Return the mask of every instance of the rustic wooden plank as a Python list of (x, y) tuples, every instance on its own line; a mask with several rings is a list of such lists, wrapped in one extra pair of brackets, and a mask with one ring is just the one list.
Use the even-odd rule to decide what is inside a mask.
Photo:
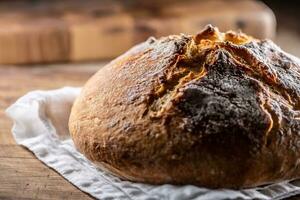
[(135, 44), (151, 36), (161, 37), (166, 35), (183, 33), (194, 34), (210, 23), (217, 26), (224, 31), (231, 29), (235, 30), (242, 29), (247, 33), (259, 38), (269, 38), (274, 36), (276, 23), (272, 11), (262, 3), (252, 0), (233, 0), (229, 2), (222, 0), (180, 1), (178, 0), (168, 4), (164, 3), (159, 6), (147, 6), (143, 7), (129, 6), (122, 1), (56, 1), (41, 0), (37, 1), (26, 1), (27, 4), (21, 1), (0, 1), (0, 63), (9, 64), (40, 63), (68, 61), (97, 60), (95, 59), (111, 58), (122, 53)]
[(63, 65), (36, 67), (0, 67), (0, 156), (0, 199), (51, 199), (91, 199), (91, 197), (79, 190), (54, 171), (50, 169), (36, 159), (34, 155), (23, 147), (16, 145), (11, 133), (12, 121), (5, 115), (4, 110), (21, 96), (32, 90), (43, 89), (54, 89), (65, 86), (80, 86), (96, 71), (104, 64), (102, 63), (93, 64)]
[(27, 151), (27, 149), (21, 146), (14, 144), (1, 144), (0, 147), (0, 159), (3, 158), (15, 158), (26, 159), (30, 159), (34, 158), (33, 154), (31, 152)]
[[(1, 122), (0, 131), (6, 133), (10, 133), (12, 123), (5, 115), (4, 111), (8, 106), (14, 102), (21, 96), (32, 90), (47, 89), (56, 89), (65, 86), (79, 86), (83, 85), (85, 81), (103, 65), (103, 63), (99, 63), (95, 64), (88, 64), (66, 65), (51, 65), (40, 67), (35, 67), (29, 68), (24, 66), (22, 67), (0, 67), (0, 116)], [(0, 144), (13, 144), (15, 143), (11, 135), (12, 134), (0, 134)]]
[(10, 197), (16, 199), (22, 198), (43, 199), (89, 199), (89, 196), (81, 192), (73, 186), (65, 181), (60, 175), (55, 172), (44, 165), (38, 160), (33, 156), (27, 159), (21, 158), (0, 158), (0, 182), (0, 199)]

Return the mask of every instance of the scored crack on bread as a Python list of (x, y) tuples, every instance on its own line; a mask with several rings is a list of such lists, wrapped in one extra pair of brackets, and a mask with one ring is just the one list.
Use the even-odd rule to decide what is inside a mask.
[(192, 184), (205, 187), (218, 188), (242, 188), (298, 178), (300, 174), (299, 166), (300, 148), (300, 63), (298, 59), (284, 52), (269, 40), (258, 40), (242, 33), (227, 32), (222, 34), (216, 27), (208, 26), (196, 36), (176, 35), (156, 39), (151, 38), (133, 48), (101, 69), (87, 82), (73, 106), (69, 122), (70, 133), (77, 148), (89, 159), (125, 179), (155, 184), (169, 183), (174, 184)]

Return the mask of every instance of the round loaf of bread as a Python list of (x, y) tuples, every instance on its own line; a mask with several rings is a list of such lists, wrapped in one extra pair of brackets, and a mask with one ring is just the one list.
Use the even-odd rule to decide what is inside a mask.
[(269, 40), (258, 40), (244, 34), (231, 32), (221, 33), (216, 27), (208, 26), (196, 36), (174, 35), (158, 39), (150, 38), (145, 42), (136, 46), (101, 69), (87, 82), (73, 106), (69, 122), (70, 133), (76, 146), (87, 158), (123, 179), (154, 184), (192, 184), (204, 187), (217, 188), (241, 188), (261, 185), (299, 177), (300, 136), (300, 63), (298, 59), (284, 52)]

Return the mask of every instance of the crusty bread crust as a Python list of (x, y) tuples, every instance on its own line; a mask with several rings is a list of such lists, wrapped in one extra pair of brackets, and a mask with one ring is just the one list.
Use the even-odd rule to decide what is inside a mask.
[(103, 166), (124, 179), (155, 184), (169, 183), (174, 184), (191, 184), (214, 188), (235, 188), (250, 187), (299, 177), (300, 137), (300, 64), (299, 60), (284, 52), (269, 40), (262, 41), (254, 39), (244, 34), (231, 32), (220, 33), (216, 27), (208, 26), (204, 30), (195, 36), (182, 35), (165, 37), (157, 40), (152, 38), (130, 50), (97, 72), (86, 84), (73, 106), (69, 122), (70, 133), (77, 148), (92, 161)]

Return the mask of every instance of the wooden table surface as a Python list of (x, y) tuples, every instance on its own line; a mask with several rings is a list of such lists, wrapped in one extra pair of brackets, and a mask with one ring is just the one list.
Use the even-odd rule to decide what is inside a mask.
[(92, 198), (79, 190), (54, 171), (50, 169), (36, 159), (34, 155), (24, 148), (16, 144), (11, 133), (12, 123), (10, 119), (5, 116), (4, 110), (21, 96), (32, 90), (43, 89), (50, 89), (59, 88), (65, 86), (80, 86), (96, 71), (100, 68), (102, 64), (79, 64), (77, 65), (59, 65), (44, 67), (0, 67), (0, 200), (9, 199), (13, 200), (20, 199), (67, 199), (74, 200), (78, 199), (83, 200)]

